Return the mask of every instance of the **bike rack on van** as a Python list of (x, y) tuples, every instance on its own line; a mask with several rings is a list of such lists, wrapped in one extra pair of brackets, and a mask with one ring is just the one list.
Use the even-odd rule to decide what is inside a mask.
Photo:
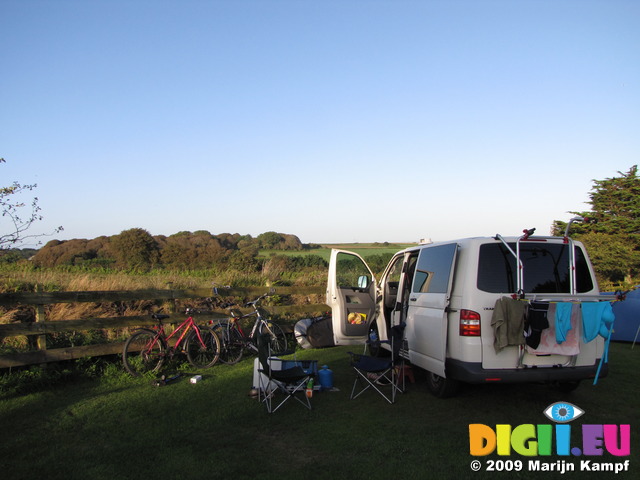
[[(603, 301), (624, 300), (625, 292), (616, 292), (615, 297), (599, 294), (586, 295), (576, 293), (576, 265), (574, 241), (569, 236), (570, 227), (575, 222), (588, 222), (589, 219), (579, 216), (571, 218), (565, 230), (564, 237), (543, 236), (530, 239), (536, 229), (523, 230), (524, 235), (517, 239), (515, 252), (501, 235), (497, 234), (495, 239), (500, 241), (516, 260), (518, 269), (516, 291), (516, 295), (521, 299), (555, 302), (562, 301), (575, 302), (579, 303), (583, 301)], [(544, 241), (552, 239), (557, 240), (562, 237), (563, 243), (569, 247), (569, 293), (549, 297), (548, 294), (532, 294), (526, 295), (524, 291), (524, 270), (523, 263), (520, 257), (520, 245), (522, 241)], [(524, 363), (526, 347), (519, 344), (518, 368), (549, 368), (574, 367), (577, 362), (577, 355), (568, 355), (566, 362), (552, 365), (528, 365)]]
[[(495, 238), (501, 241), (508, 251), (513, 255), (516, 260), (518, 269), (517, 276), (516, 295), (523, 299), (525, 298), (524, 287), (524, 270), (523, 263), (520, 257), (520, 245), (522, 241), (528, 241), (535, 231), (535, 228), (523, 230), (523, 235), (519, 237), (516, 243), (516, 251), (514, 251), (500, 234), (496, 234)], [(569, 295), (576, 295), (576, 281), (575, 276), (576, 272), (575, 263), (575, 254), (573, 241), (569, 236), (570, 226), (575, 222), (581, 222), (586, 220), (582, 217), (577, 216), (570, 219), (567, 225), (563, 239), (564, 243), (569, 246), (569, 267), (570, 273), (569, 277), (570, 289)], [(551, 239), (558, 239), (558, 237), (548, 236), (539, 236), (534, 239), (541, 241)]]
[[(535, 231), (535, 228), (523, 230), (523, 235), (517, 239), (515, 252), (501, 235), (497, 234), (495, 238), (501, 241), (504, 246), (516, 260), (518, 270), (516, 278), (516, 290), (515, 294), (521, 299), (525, 299), (526, 295), (524, 291), (524, 266), (520, 254), (520, 248), (521, 242), (529, 240)], [(569, 262), (570, 276), (569, 274), (570, 291), (569, 295), (575, 295), (575, 257), (573, 240), (568, 235), (570, 225), (575, 221), (581, 221), (581, 217), (573, 217), (567, 226), (563, 240), (569, 247)], [(577, 359), (577, 355), (570, 356), (564, 364), (560, 364), (544, 366), (525, 365), (524, 360), (526, 349), (522, 344), (519, 348), (518, 363), (517, 368), (547, 368), (568, 367), (575, 366)], [(535, 240), (542, 241), (550, 239), (556, 239), (559, 237), (536, 237)], [(534, 293), (533, 298), (538, 297)]]
[[(516, 260), (517, 264), (516, 287), (516, 294), (520, 296), (524, 296), (523, 285), (523, 263), (520, 258), (519, 253), (519, 248), (517, 253), (513, 251), (513, 250), (506, 241), (500, 234), (496, 234), (496, 239), (500, 240), (508, 251), (513, 255)], [(519, 239), (517, 245), (519, 246)]]

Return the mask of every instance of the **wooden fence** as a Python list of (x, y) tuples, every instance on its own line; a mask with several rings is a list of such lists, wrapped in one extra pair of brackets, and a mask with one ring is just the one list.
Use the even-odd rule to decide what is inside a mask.
[[(35, 337), (35, 348), (31, 351), (0, 355), (0, 368), (6, 368), (106, 355), (119, 354), (123, 347), (123, 341), (61, 348), (47, 349), (47, 334), (66, 332), (146, 326), (155, 324), (150, 315), (103, 318), (90, 318), (47, 321), (45, 306), (58, 303), (107, 302), (121, 302), (145, 300), (165, 301), (174, 306), (176, 300), (202, 299), (212, 297), (211, 289), (179, 290), (169, 290), (102, 291), (16, 293), (0, 294), (0, 307), (30, 306), (35, 309), (35, 321), (4, 324), (0, 324), (0, 340), (8, 337), (21, 336)], [(294, 305), (270, 306), (264, 308), (271, 314), (295, 314), (302, 318), (327, 311), (329, 307), (323, 304), (312, 303)], [(225, 288), (218, 291), (219, 296), (243, 297), (251, 300), (265, 293), (265, 288)], [(324, 294), (324, 287), (277, 287), (271, 289), (271, 293), (279, 295), (301, 295)], [(193, 315), (209, 318), (222, 318), (229, 315), (227, 310), (214, 310)], [(169, 324), (178, 324), (186, 318), (184, 313), (177, 313), (173, 307), (170, 318), (164, 321)]]

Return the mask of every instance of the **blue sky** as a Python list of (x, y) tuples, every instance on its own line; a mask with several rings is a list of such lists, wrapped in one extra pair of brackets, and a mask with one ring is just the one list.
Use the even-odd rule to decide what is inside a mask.
[(304, 243), (440, 240), (477, 235), (516, 234), (531, 226), (546, 234), (554, 219), (568, 220), (568, 211), (585, 210), (593, 179), (610, 178), (640, 162), (640, 2), (629, 0), (443, 1), (377, 0), (133, 0), (0, 0), (0, 158), (0, 185), (34, 182), (44, 218), (31, 232), (46, 232), (61, 224), (65, 230), (54, 238), (92, 238), (140, 227), (155, 235), (199, 230), (257, 235), (270, 230), (298, 235)]

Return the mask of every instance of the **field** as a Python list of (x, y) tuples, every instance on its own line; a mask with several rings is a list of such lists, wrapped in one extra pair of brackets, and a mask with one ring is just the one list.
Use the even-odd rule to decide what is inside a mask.
[[(248, 357), (235, 366), (218, 365), (202, 372), (204, 380), (194, 386), (186, 379), (196, 371), (184, 370), (185, 378), (161, 388), (152, 386), (149, 379), (134, 379), (125, 375), (117, 361), (102, 365), (86, 362), (83, 375), (35, 370), (21, 373), (22, 383), (10, 385), (4, 376), (0, 396), (0, 422), (3, 432), (0, 442), (0, 470), (5, 478), (66, 480), (128, 478), (241, 479), (380, 479), (539, 478), (638, 478), (640, 458), (636, 435), (640, 417), (637, 405), (640, 350), (627, 344), (612, 344), (610, 374), (595, 386), (586, 381), (571, 394), (562, 394), (548, 385), (498, 385), (468, 386), (456, 397), (442, 401), (428, 394), (423, 376), (416, 370), (416, 380), (393, 406), (370, 392), (353, 401), (349, 397), (353, 376), (348, 364), (347, 347), (300, 351), (298, 359), (317, 359), (334, 370), (334, 382), (339, 392), (315, 393), (311, 412), (296, 404), (288, 404), (272, 415), (248, 394), (251, 386), (253, 359)], [(630, 471), (614, 475), (610, 473), (569, 472), (563, 475), (528, 471), (528, 458), (514, 453), (510, 456), (470, 457), (468, 424), (477, 423), (491, 425), (551, 424), (542, 411), (557, 401), (570, 401), (586, 412), (572, 424), (572, 446), (581, 445), (582, 424), (628, 424), (632, 426), (631, 457), (559, 457), (555, 455), (532, 458), (553, 464), (562, 459), (579, 467), (580, 461), (619, 462), (630, 460)], [(522, 470), (486, 472), (490, 461)], [(469, 465), (475, 459), (482, 461), (483, 470), (474, 474)]]
[(366, 259), (367, 256), (385, 254), (394, 254), (399, 251), (417, 245), (414, 243), (351, 243), (347, 244), (324, 244), (319, 248), (311, 249), (302, 251), (260, 250), (260, 256), (267, 257), (273, 254), (292, 256), (307, 255), (314, 255), (319, 256), (326, 261), (329, 261), (331, 249), (338, 249), (350, 251), (358, 254)]

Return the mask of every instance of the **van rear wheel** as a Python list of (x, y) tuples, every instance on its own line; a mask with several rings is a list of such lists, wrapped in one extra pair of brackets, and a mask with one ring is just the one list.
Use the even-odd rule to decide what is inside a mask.
[(456, 394), (460, 386), (460, 382), (450, 378), (445, 378), (432, 372), (427, 372), (427, 385), (429, 392), (438, 398), (447, 398)]

